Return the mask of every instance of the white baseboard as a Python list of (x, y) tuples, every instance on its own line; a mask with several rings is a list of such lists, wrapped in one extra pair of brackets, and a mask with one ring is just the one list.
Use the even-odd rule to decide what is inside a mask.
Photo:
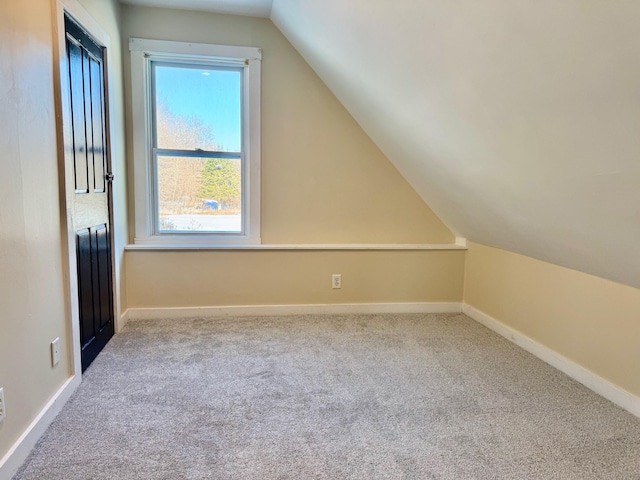
[(117, 323), (116, 328), (116, 333), (120, 332), (125, 326), (128, 322), (130, 318), (129, 310), (126, 310), (126, 311), (122, 313)]
[(64, 384), (49, 401), (25, 431), (0, 461), (0, 479), (11, 479), (22, 465), (34, 447), (37, 442), (81, 383), (81, 377), (77, 376), (73, 376), (67, 380)]
[(636, 416), (640, 418), (640, 398), (623, 389), (567, 358), (530, 338), (481, 311), (467, 304), (462, 304), (463, 313), (514, 343), (530, 353), (564, 373), (593, 391)]
[(366, 314), (389, 313), (460, 313), (462, 308), (461, 304), (456, 302), (446, 303), (426, 302), (424, 303), (373, 303), (351, 304), (314, 304), (292, 305), (266, 305), (232, 306), (185, 307), (153, 308), (129, 308), (126, 313), (129, 320), (166, 319), (173, 319), (203, 317), (252, 316), (276, 316), (310, 314)]
[[(213, 316), (292, 315), (301, 314), (418, 313), (463, 313), (509, 340), (634, 415), (640, 418), (640, 399), (610, 382), (470, 305), (453, 302), (449, 303), (381, 303), (359, 304), (297, 305), (222, 306), (174, 308), (132, 308), (123, 313), (117, 330), (122, 329), (128, 320), (175, 318), (173, 319)], [(0, 461), (0, 479), (11, 479), (26, 459), (37, 442), (80, 384), (82, 377), (74, 376), (67, 380), (46, 405), (17, 441)]]

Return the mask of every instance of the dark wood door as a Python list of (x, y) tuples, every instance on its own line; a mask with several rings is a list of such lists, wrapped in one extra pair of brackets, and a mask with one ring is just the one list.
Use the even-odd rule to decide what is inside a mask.
[(70, 109), (66, 123), (70, 129), (67, 136), (72, 144), (66, 146), (69, 160), (73, 162), (74, 182), (73, 218), (76, 242), (82, 369), (86, 369), (114, 334), (114, 325), (110, 214), (110, 192), (112, 176), (109, 172), (108, 149), (106, 131), (106, 111), (104, 89), (104, 50), (81, 27), (70, 18), (65, 15), (66, 45), (69, 82)]

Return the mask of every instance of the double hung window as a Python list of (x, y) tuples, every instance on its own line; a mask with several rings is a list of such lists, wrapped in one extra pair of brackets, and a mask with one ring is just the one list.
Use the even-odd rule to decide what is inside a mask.
[(132, 39), (130, 45), (132, 64), (132, 83), (134, 138), (135, 228), (136, 243), (194, 244), (260, 244), (260, 71), (261, 51), (251, 47), (237, 47)]

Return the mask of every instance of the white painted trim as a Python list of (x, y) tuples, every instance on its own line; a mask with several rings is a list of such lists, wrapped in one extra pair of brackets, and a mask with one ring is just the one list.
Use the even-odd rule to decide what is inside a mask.
[(167, 40), (158, 40), (135, 38), (129, 39), (129, 51), (139, 51), (160, 56), (166, 54), (173, 56), (178, 55), (187, 55), (193, 57), (201, 57), (208, 61), (215, 59), (229, 59), (258, 60), (262, 60), (262, 50), (257, 47), (238, 46), (228, 45), (217, 45), (201, 43), (169, 41)]
[[(69, 322), (68, 328), (70, 333), (67, 337), (68, 344), (71, 345), (72, 370), (75, 376), (81, 376), (81, 355), (78, 296), (75, 233), (73, 226), (73, 193), (72, 188), (67, 188), (68, 180), (74, 178), (72, 167), (65, 160), (65, 138), (71, 135), (70, 126), (63, 123), (63, 111), (69, 108), (68, 100), (63, 93), (68, 91), (68, 77), (61, 72), (67, 72), (66, 46), (64, 16), (66, 12), (81, 24), (107, 51), (104, 59), (106, 84), (105, 88), (106, 112), (108, 119), (107, 132), (109, 144), (111, 141), (111, 133), (115, 128), (115, 120), (111, 112), (115, 111), (114, 100), (110, 92), (110, 79), (114, 78), (110, 36), (103, 29), (100, 25), (77, 0), (52, 0), (54, 15), (54, 62), (55, 66), (54, 81), (54, 93), (56, 97), (56, 123), (63, 127), (58, 133), (58, 152), (60, 172), (64, 172), (60, 180), (65, 194), (60, 198), (64, 213), (62, 229), (67, 241), (63, 253), (64, 259), (69, 266), (64, 272), (67, 288), (67, 307)], [(122, 265), (118, 253), (124, 249), (117, 239), (115, 218), (120, 216), (118, 205), (114, 200), (116, 189), (125, 188), (124, 182), (117, 182), (112, 190), (110, 204), (112, 214), (110, 219), (112, 243), (114, 317), (118, 319), (121, 314), (121, 291), (120, 286)], [(111, 168), (114, 169), (113, 159), (110, 159)]]
[(66, 159), (65, 144), (71, 133), (70, 126), (64, 123), (64, 111), (69, 109), (68, 96), (64, 95), (69, 89), (67, 76), (62, 74), (67, 68), (64, 17), (65, 10), (78, 20), (89, 23), (94, 21), (83, 17), (86, 13), (82, 7), (73, 0), (54, 0), (56, 16), (54, 20), (54, 92), (56, 103), (56, 116), (58, 148), (59, 178), (62, 192), (61, 197), (62, 210), (65, 214), (61, 219), (62, 238), (67, 241), (63, 245), (63, 259), (67, 264), (67, 268), (62, 269), (65, 280), (65, 287), (68, 324), (67, 325), (66, 348), (71, 360), (71, 369), (75, 376), (81, 376), (81, 356), (78, 295), (76, 247), (75, 242), (75, 233), (73, 227), (73, 199), (69, 182), (74, 176)]
[[(106, 113), (110, 122), (106, 132), (109, 144), (114, 120), (110, 114), (114, 109), (113, 101), (108, 88), (110, 78), (113, 78), (110, 37), (77, 0), (52, 0), (54, 14), (54, 94), (56, 98), (56, 122), (58, 126), (58, 146), (59, 168), (61, 173), (60, 179), (64, 194), (61, 201), (64, 213), (62, 229), (66, 242), (63, 253), (63, 259), (69, 266), (63, 273), (66, 281), (69, 325), (70, 336), (66, 338), (71, 347), (72, 369), (74, 376), (81, 377), (81, 354), (77, 275), (77, 267), (75, 237), (75, 231), (73, 223), (73, 191), (68, 186), (68, 180), (74, 177), (71, 165), (66, 160), (65, 144), (71, 133), (69, 125), (64, 123), (64, 111), (69, 112), (68, 96), (63, 93), (69, 91), (67, 76), (62, 73), (67, 71), (66, 46), (64, 16), (65, 11), (81, 24), (99, 44), (106, 48), (106, 58), (104, 58), (106, 83), (105, 87)], [(115, 203), (110, 199), (110, 207), (113, 214), (110, 219), (111, 227), (113, 268), (113, 288), (114, 308), (117, 317), (120, 309), (120, 266), (117, 262), (116, 257), (114, 223)]]
[(455, 240), (455, 244), (466, 249), (467, 247), (467, 239), (464, 237), (456, 237)]
[(467, 247), (456, 244), (270, 244), (248, 245), (174, 245), (164, 244), (160, 245), (142, 244), (129, 244), (124, 248), (129, 251), (138, 250), (146, 251), (157, 250), (268, 250), (301, 251), (355, 250), (463, 250), (467, 250)]
[[(261, 208), (261, 64), (262, 52), (261, 48), (130, 38), (129, 43), (131, 67), (132, 122), (134, 133), (133, 143), (134, 219), (135, 244), (143, 245), (187, 245), (206, 246), (212, 244), (260, 244)], [(243, 217), (242, 234), (215, 233), (181, 234), (157, 233), (155, 224), (156, 208), (155, 168), (152, 137), (152, 108), (150, 94), (151, 62), (158, 59), (178, 61), (188, 60), (192, 62), (207, 64), (229, 63), (242, 66), (244, 78), (243, 100), (242, 163), (242, 209)]]
[(314, 314), (371, 314), (394, 313), (461, 313), (461, 304), (456, 302), (425, 302), (423, 303), (372, 303), (350, 304), (311, 304), (289, 305), (264, 305), (230, 306), (182, 307), (150, 308), (130, 308), (127, 312), (130, 320), (173, 319), (204, 317), (259, 316), (276, 316)]
[(74, 392), (81, 383), (81, 376), (73, 376), (67, 380), (64, 384), (53, 396), (25, 431), (14, 444), (0, 461), (0, 478), (4, 479), (8, 479), (12, 478), (25, 461), (37, 442), (42, 436)]
[(128, 308), (125, 312), (123, 312), (121, 316), (120, 316), (116, 325), (116, 333), (117, 333), (121, 332), (128, 322), (130, 318), (129, 312)]
[(463, 313), (517, 345), (585, 386), (593, 391), (636, 416), (640, 418), (640, 398), (612, 383), (560, 354), (541, 344), (483, 312), (463, 302), (462, 309)]

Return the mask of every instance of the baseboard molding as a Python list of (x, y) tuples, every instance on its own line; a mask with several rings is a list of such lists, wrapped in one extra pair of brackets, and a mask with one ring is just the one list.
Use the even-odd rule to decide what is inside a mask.
[(483, 312), (467, 304), (462, 304), (462, 312), (473, 319), (509, 340), (540, 359), (564, 373), (593, 391), (636, 416), (640, 418), (640, 398), (626, 391), (578, 364), (532, 339)]
[[(356, 304), (223, 306), (172, 308), (130, 308), (121, 315), (119, 326), (119, 330), (130, 320), (173, 318), (174, 319), (213, 316), (234, 316), (320, 314), (397, 313), (457, 313), (462, 312), (471, 318), (502, 336), (634, 415), (640, 418), (640, 399), (592, 372), (472, 306), (455, 302), (447, 303), (378, 303)], [(26, 459), (37, 442), (80, 384), (82, 377), (74, 376), (65, 382), (6, 454), (0, 461), (0, 478), (12, 478)]]
[(117, 323), (116, 328), (116, 333), (120, 332), (125, 327), (128, 322), (130, 318), (129, 310), (127, 309), (126, 311), (122, 313)]
[(365, 314), (388, 313), (460, 313), (462, 308), (461, 303), (454, 302), (448, 303), (427, 302), (423, 303), (372, 303), (350, 304), (314, 304), (292, 305), (261, 305), (239, 306), (177, 307), (163, 308), (129, 308), (126, 313), (130, 320), (164, 319), (168, 318), (172, 319), (204, 317), (253, 316), (276, 316), (311, 314)]
[(37, 442), (81, 383), (81, 377), (77, 376), (73, 376), (66, 381), (64, 385), (60, 388), (44, 407), (38, 415), (0, 461), (0, 479), (8, 479), (12, 478), (25, 461)]

